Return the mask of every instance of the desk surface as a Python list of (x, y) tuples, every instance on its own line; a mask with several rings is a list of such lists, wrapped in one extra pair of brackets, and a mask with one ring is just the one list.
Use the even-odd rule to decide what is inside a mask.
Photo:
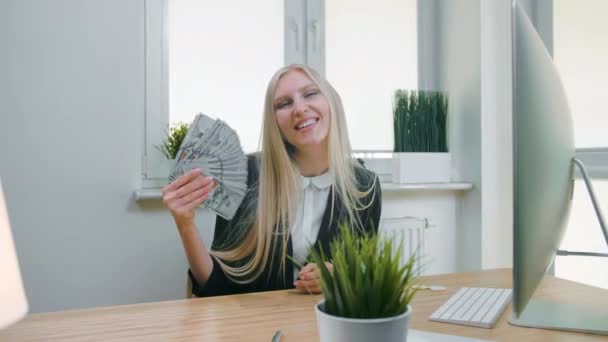
[[(283, 341), (317, 341), (315, 316), (313, 306), (322, 297), (298, 294), (291, 290), (240, 295), (108, 307), (82, 310), (74, 310), (30, 315), (23, 320), (0, 333), (0, 341), (73, 341), (92, 340), (115, 341), (243, 341), (270, 341), (272, 335), (278, 328), (283, 331)], [(516, 327), (509, 324), (505, 319), (512, 313), (510, 305), (493, 330), (427, 321), (428, 316), (462, 286), (511, 287), (511, 269), (503, 269), (479, 272), (459, 273), (425, 277), (424, 283), (448, 286), (448, 290), (441, 292), (419, 291), (412, 304), (413, 312), (410, 326), (415, 329), (502, 341), (607, 341), (608, 337), (593, 335)], [(608, 307), (608, 290), (601, 289), (547, 276), (534, 297), (591, 305), (604, 308)]]

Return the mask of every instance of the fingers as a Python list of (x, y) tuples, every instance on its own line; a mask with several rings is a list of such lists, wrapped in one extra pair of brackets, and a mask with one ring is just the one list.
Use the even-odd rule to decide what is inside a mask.
[(174, 191), (178, 189), (187, 183), (194, 179), (200, 175), (202, 175), (202, 173), (201, 169), (194, 169), (181, 176), (171, 183), (164, 187), (162, 191), (164, 196), (166, 192)]
[(181, 220), (186, 219), (192, 219), (194, 215), (194, 209), (210, 196), (209, 195), (215, 185), (212, 177), (205, 177), (200, 169), (194, 169), (180, 177), (170, 184), (163, 188), (163, 203), (170, 209), (173, 216)]
[[(316, 273), (318, 278), (319, 269), (315, 263), (309, 263), (300, 269), (299, 275), (301, 279), (303, 275), (307, 273)], [(325, 262), (325, 265), (331, 273), (333, 270), (333, 265), (329, 262)]]
[(212, 176), (203, 177), (205, 176), (200, 176), (178, 189), (175, 193), (176, 193), (175, 197), (180, 198), (185, 196), (197, 190), (202, 189), (206, 190), (207, 193), (212, 190), (215, 183)]
[(205, 186), (199, 189), (193, 191), (182, 197), (178, 198), (170, 198), (167, 195), (164, 200), (165, 203), (170, 210), (175, 213), (186, 213), (192, 210), (200, 204), (209, 197), (211, 191), (214, 185), (213, 183), (210, 183)]
[(322, 291), (320, 287), (318, 286), (314, 286), (316, 287), (296, 287), (296, 290), (301, 293), (306, 294), (320, 294)]
[(170, 200), (174, 198), (178, 199), (183, 197), (199, 189), (209, 186), (210, 184), (214, 184), (212, 176), (204, 177), (200, 175), (186, 183), (179, 188), (175, 190), (166, 192), (164, 196), (165, 199)]
[(299, 279), (294, 282), (294, 286), (302, 293), (307, 293), (316, 294), (321, 292), (320, 280), (319, 273), (317, 270), (316, 264), (312, 263), (309, 263), (302, 268), (299, 274)]
[(301, 279), (296, 281), (295, 280), (294, 285), (299, 292), (304, 293), (316, 294), (321, 293), (320, 279), (316, 278), (318, 279), (306, 280)]
[[(198, 179), (183, 187), (176, 191), (177, 193), (184, 190), (181, 195), (174, 196), (174, 201), (180, 205), (184, 205), (204, 195), (208, 195), (214, 187), (214, 183), (212, 180), (208, 182)], [(187, 191), (187, 193), (184, 189), (188, 187)], [(211, 176), (206, 178), (212, 178)]]
[[(321, 282), (319, 269), (315, 263), (310, 263), (301, 268), (299, 275), (299, 279), (294, 282), (294, 285), (299, 292), (304, 293), (317, 294), (322, 292), (321, 286)], [(331, 273), (333, 270), (333, 266), (330, 262), (325, 262), (325, 265)]]
[(297, 287), (295, 288), (302, 287), (306, 288), (306, 287), (310, 288), (315, 287), (319, 287), (320, 285), (320, 279), (318, 278), (315, 278), (311, 279), (300, 279), (295, 281), (294, 284)]
[(211, 191), (215, 183), (212, 182), (197, 190), (193, 191), (186, 195), (180, 198), (175, 200), (174, 206), (183, 208), (184, 211), (188, 211), (193, 209), (199, 205), (208, 198)]
[(302, 274), (314, 271), (316, 268), (316, 264), (314, 263), (309, 263), (300, 269), (299, 275), (301, 276)]

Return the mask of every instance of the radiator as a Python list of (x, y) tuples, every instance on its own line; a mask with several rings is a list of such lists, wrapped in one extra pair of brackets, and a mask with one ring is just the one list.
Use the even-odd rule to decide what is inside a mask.
[(383, 238), (393, 239), (393, 247), (396, 251), (400, 242), (403, 242), (402, 265), (406, 263), (411, 256), (415, 255), (417, 261), (414, 267), (416, 275), (422, 275), (424, 271), (423, 267), (427, 256), (425, 246), (425, 231), (431, 227), (428, 218), (422, 218), (406, 216), (405, 217), (387, 218), (382, 218), (380, 225), (380, 233)]

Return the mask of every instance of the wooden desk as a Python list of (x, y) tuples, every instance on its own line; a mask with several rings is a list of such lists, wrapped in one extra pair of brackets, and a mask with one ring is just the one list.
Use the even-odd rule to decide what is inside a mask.
[[(0, 332), (0, 341), (79, 341), (86, 340), (119, 341), (269, 341), (275, 330), (281, 329), (284, 334), (282, 341), (317, 341), (315, 316), (313, 306), (322, 297), (297, 294), (291, 290), (251, 294), (120, 306), (30, 315), (12, 327)], [(507, 323), (506, 317), (511, 314), (511, 305), (493, 329), (476, 328), (427, 321), (428, 316), (452, 295), (461, 286), (511, 287), (511, 271), (507, 269), (480, 272), (462, 273), (426, 277), (425, 283), (449, 286), (448, 290), (441, 292), (420, 291), (413, 303), (412, 328), (443, 333), (505, 341), (607, 341), (608, 337), (602, 336), (515, 327)], [(535, 297), (558, 298), (562, 301), (608, 307), (608, 291), (547, 276)]]

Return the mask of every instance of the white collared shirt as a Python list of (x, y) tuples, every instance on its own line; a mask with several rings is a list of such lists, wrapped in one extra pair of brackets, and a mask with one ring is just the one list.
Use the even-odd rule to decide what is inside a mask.
[[(295, 221), (291, 229), (291, 236), (293, 251), (293, 258), (301, 264), (304, 264), (308, 255), (308, 250), (316, 241), (332, 184), (334, 183), (334, 175), (329, 171), (319, 176), (311, 177), (300, 176), (303, 194), (302, 199), (298, 205), (297, 213), (295, 217)], [(294, 265), (294, 281), (298, 278), (299, 267)]]

